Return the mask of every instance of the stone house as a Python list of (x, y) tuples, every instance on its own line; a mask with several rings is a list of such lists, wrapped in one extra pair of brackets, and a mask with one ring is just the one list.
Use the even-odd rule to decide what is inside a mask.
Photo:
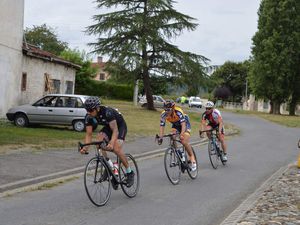
[(106, 71), (105, 70), (106, 63), (104, 62), (103, 61), (103, 57), (99, 56), (97, 58), (97, 62), (93, 62), (92, 64), (92, 68), (93, 67), (98, 69), (98, 71), (94, 79), (94, 80), (101, 81), (105, 81), (109, 79), (110, 78), (110, 74)]
[(56, 56), (51, 53), (42, 50), (32, 45), (23, 43), (23, 48), (22, 72), (21, 83), (21, 103), (27, 103), (31, 102), (44, 95), (48, 93), (58, 93), (73, 94), (74, 92), (75, 79), (76, 69), (81, 68), (79, 66)]

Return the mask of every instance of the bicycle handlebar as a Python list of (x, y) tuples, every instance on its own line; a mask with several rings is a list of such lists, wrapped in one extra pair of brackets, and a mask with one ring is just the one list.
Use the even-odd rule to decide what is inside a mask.
[[(173, 133), (169, 133), (171, 134), (166, 134), (162, 136), (162, 138), (168, 137), (171, 138), (177, 135), (179, 135), (179, 133), (174, 133), (176, 134)], [(157, 134), (156, 133), (155, 140), (156, 141), (158, 141), (160, 138), (160, 136)], [(173, 138), (173, 140), (181, 143), (181, 140)]]
[(217, 128), (212, 128), (214, 129), (204, 130), (203, 131), (199, 130), (199, 132), (200, 134), (206, 132), (210, 132), (217, 131), (219, 129)]
[(78, 152), (85, 146), (95, 145), (99, 145), (101, 149), (105, 150), (105, 148), (107, 144), (107, 142), (105, 141), (96, 141), (94, 142), (86, 143), (84, 144), (80, 142), (78, 142)]

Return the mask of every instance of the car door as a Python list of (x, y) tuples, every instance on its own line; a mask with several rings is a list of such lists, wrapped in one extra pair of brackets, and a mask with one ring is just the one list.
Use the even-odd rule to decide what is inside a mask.
[(83, 107), (83, 103), (81, 99), (79, 97), (67, 96), (62, 96), (57, 100), (63, 104), (61, 105), (56, 105), (56, 109), (55, 110), (57, 115), (57, 120), (56, 122), (60, 124), (66, 124), (71, 125), (74, 120), (82, 120), (85, 118), (86, 112), (85, 108)]
[(156, 96), (156, 100), (154, 106), (157, 108), (163, 108), (165, 100), (160, 96)]
[(57, 102), (55, 106), (55, 116), (54, 114), (52, 123), (63, 124), (72, 124), (73, 119), (76, 112), (75, 106), (76, 98), (74, 97), (63, 96), (59, 96)]
[(52, 119), (55, 111), (55, 105), (57, 101), (57, 96), (47, 96), (43, 98), (34, 103), (32, 108), (27, 114), (30, 123), (47, 123), (51, 122)]

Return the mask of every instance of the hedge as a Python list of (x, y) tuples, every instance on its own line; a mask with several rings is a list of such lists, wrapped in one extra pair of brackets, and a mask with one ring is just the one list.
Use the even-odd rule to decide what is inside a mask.
[(90, 80), (86, 80), (82, 85), (78, 84), (76, 85), (75, 92), (78, 94), (90, 95), (97, 96), (105, 97), (114, 99), (125, 100), (132, 100), (133, 98), (133, 93), (134, 89), (133, 86), (124, 84), (106, 83), (108, 82)]

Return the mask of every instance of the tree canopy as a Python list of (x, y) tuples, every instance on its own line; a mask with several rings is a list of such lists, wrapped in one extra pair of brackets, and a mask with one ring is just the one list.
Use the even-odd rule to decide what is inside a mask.
[[(214, 94), (215, 92), (215, 97), (219, 97), (223, 99), (230, 98), (230, 96), (232, 101), (241, 101), (243, 96), (245, 96), (246, 88), (246, 81), (249, 69), (249, 63), (248, 61), (242, 62), (235, 62), (227, 61), (211, 75), (211, 79), (214, 87), (215, 87)], [(220, 94), (222, 93), (227, 93), (225, 94)]]
[(253, 57), (253, 61), (249, 78), (251, 87), (255, 95), (260, 98), (268, 99), (271, 101), (272, 113), (279, 113), (280, 104), (286, 101), (290, 100), (290, 114), (294, 114), (296, 102), (300, 101), (300, 69), (299, 65), (300, 59), (300, 0), (262, 0), (258, 13), (259, 17), (258, 24), (258, 30), (252, 39), (253, 43), (252, 53)]
[(129, 71), (132, 71), (136, 79), (142, 79), (148, 104), (148, 109), (154, 109), (153, 105), (152, 92), (150, 85), (150, 76), (156, 75), (159, 76), (169, 76), (190, 77), (202, 75), (202, 64), (208, 60), (203, 56), (183, 51), (171, 42), (185, 30), (192, 31), (196, 29), (197, 25), (194, 18), (176, 11), (173, 7), (175, 1), (171, 0), (137, 0), (133, 1), (125, 0), (96, 0), (98, 8), (114, 9), (117, 10), (94, 16), (93, 18), (96, 23), (87, 28), (87, 33), (97, 35), (97, 41), (89, 44), (94, 47), (94, 52), (110, 56), (110, 61), (124, 67)]
[(58, 39), (58, 37), (53, 28), (49, 27), (45, 24), (38, 26), (33, 26), (33, 28), (26, 28), (24, 32), (25, 33), (25, 37), (27, 42), (36, 46), (43, 50), (50, 52), (56, 55), (60, 55), (60, 53), (68, 48), (68, 44)]

